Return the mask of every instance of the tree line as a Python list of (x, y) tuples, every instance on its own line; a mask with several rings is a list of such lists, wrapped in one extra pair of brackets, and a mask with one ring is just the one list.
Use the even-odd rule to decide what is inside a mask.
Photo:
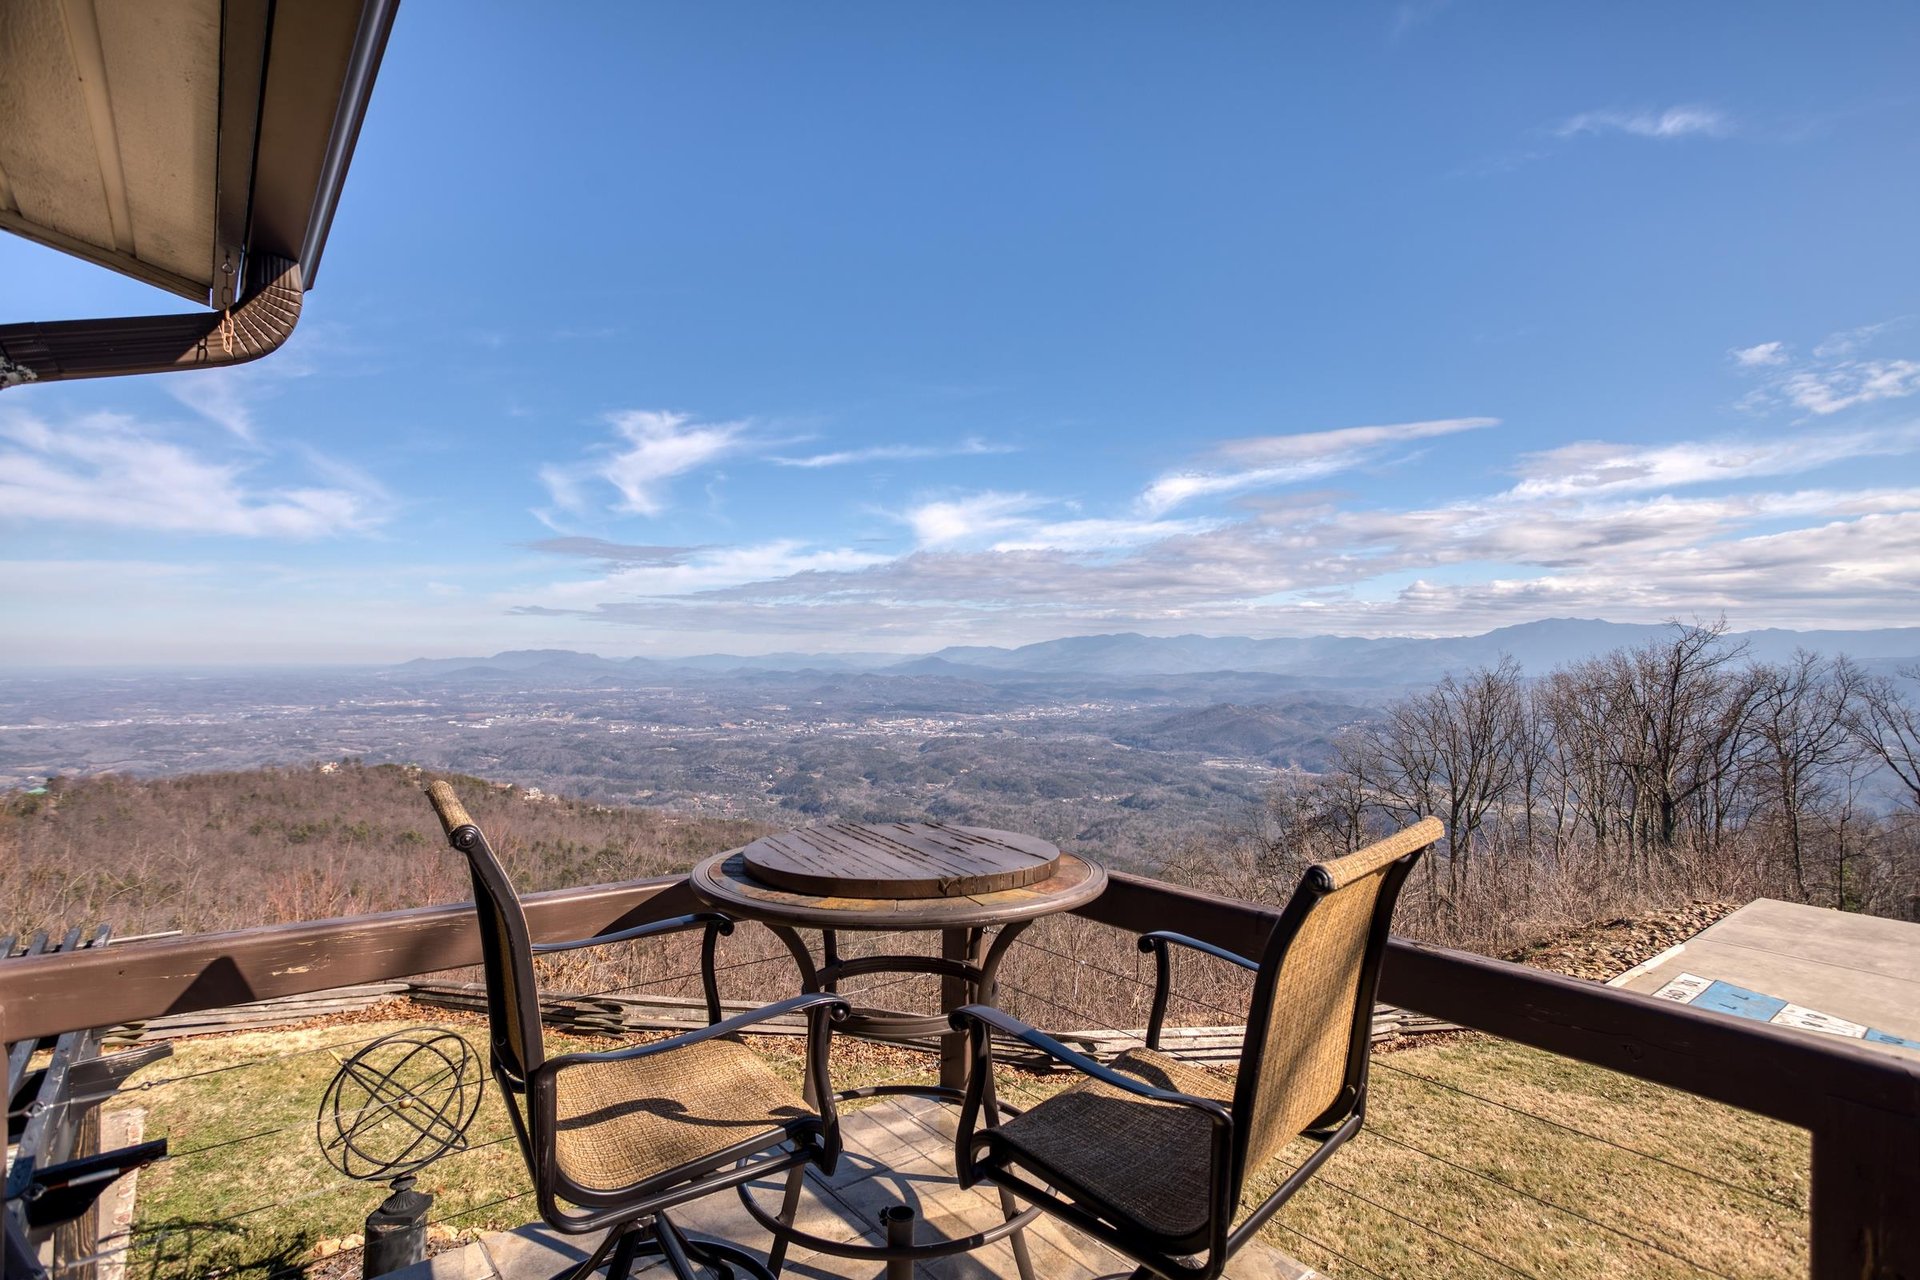
[(1354, 849), (1392, 827), (1437, 815), (1450, 834), (1425, 867), (1412, 912), (1417, 932), (1469, 945), (1497, 944), (1502, 929), (1556, 910), (1589, 919), (1612, 908), (1706, 897), (1769, 896), (1904, 918), (1920, 916), (1920, 666), (1876, 676), (1848, 658), (1800, 651), (1784, 662), (1757, 662), (1718, 625), (1674, 625), (1668, 635), (1530, 677), (1512, 659), (1455, 676), (1393, 702), (1380, 718), (1344, 733), (1326, 774), (1290, 774), (1273, 789), (1257, 819), (1222, 848), (1191, 847), (1179, 862), (1191, 877), (1239, 879), (1238, 889), (1268, 877), (1288, 883), (1300, 863)]

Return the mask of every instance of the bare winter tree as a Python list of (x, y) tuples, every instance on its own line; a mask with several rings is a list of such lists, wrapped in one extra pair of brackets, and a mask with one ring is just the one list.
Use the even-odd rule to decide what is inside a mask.
[[(1716, 804), (1732, 793), (1727, 784), (1737, 765), (1737, 739), (1742, 732), (1752, 692), (1746, 670), (1736, 665), (1745, 647), (1724, 644), (1725, 622), (1704, 626), (1675, 624), (1671, 638), (1616, 652), (1598, 663), (1598, 673), (1606, 682), (1607, 722), (1614, 741), (1610, 762), (1625, 774), (1634, 794), (1631, 833), (1643, 865), (1657, 856), (1670, 862), (1680, 856), (1682, 828), (1690, 810), (1699, 813), (1698, 801)], [(1720, 812), (1704, 814), (1712, 829), (1724, 823)]]
[(1754, 666), (1748, 718), (1751, 729), (1752, 777), (1765, 827), (1775, 834), (1774, 844), (1787, 862), (1797, 896), (1808, 901), (1809, 820), (1816, 809), (1838, 798), (1851, 802), (1851, 789), (1842, 794), (1837, 790), (1847, 766), (1857, 759), (1862, 748), (1852, 729), (1863, 675), (1846, 659), (1828, 661), (1801, 649), (1783, 664)]
[(1442, 818), (1448, 829), (1447, 863), (1450, 894), (1457, 895), (1474, 851), (1475, 836), (1494, 809), (1519, 791), (1525, 723), (1525, 703), (1520, 667), (1509, 658), (1496, 667), (1479, 669), (1459, 679), (1450, 675), (1431, 690), (1398, 701), (1389, 708), (1386, 722), (1357, 742), (1343, 763), (1391, 816), (1412, 820), (1432, 815)]
[(1920, 811), (1920, 704), (1914, 700), (1909, 687), (1920, 681), (1920, 663), (1900, 669), (1897, 678), (1883, 677), (1860, 680), (1850, 724), (1858, 742), (1887, 768), (1905, 788), (1907, 804)]

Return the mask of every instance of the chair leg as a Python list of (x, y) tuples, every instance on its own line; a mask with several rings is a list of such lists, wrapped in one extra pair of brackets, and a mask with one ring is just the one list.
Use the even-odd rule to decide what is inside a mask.
[[(807, 1164), (797, 1164), (789, 1172), (778, 1220), (781, 1224), (790, 1228), (794, 1223), (807, 1169)], [(767, 1268), (776, 1278), (781, 1271), (790, 1242), (787, 1237), (776, 1233), (768, 1255)]]
[[(1020, 1280), (1036, 1280), (1026, 1237), (1026, 1227), (1021, 1227), (1011, 1233), (1010, 1240)], [(1019, 1204), (1007, 1189), (1000, 1187), (998, 1193), (1004, 1217), (1010, 1220), (1020, 1212)]]
[(610, 1228), (584, 1262), (560, 1274), (554, 1280), (588, 1280), (599, 1267), (616, 1244), (624, 1246), (628, 1236), (636, 1229), (633, 1224), (629, 1223)]
[[(1036, 1280), (1026, 1236), (1026, 1227), (1021, 1227), (1011, 1233), (1010, 1240), (1020, 1280)], [(984, 1117), (990, 1129), (999, 1125), (999, 1108), (990, 1074), (983, 1092)], [(1004, 1217), (1011, 1221), (1020, 1211), (1018, 1204), (1010, 1191), (1003, 1186), (998, 1186), (997, 1190)], [(1131, 1280), (1140, 1280), (1137, 1276)]]
[(680, 1280), (700, 1280), (692, 1265), (695, 1260), (714, 1270), (720, 1280), (731, 1280), (736, 1269), (755, 1280), (776, 1280), (760, 1258), (727, 1242), (711, 1238), (686, 1236), (663, 1214), (655, 1217), (655, 1239), (669, 1266)]
[(621, 1233), (620, 1240), (607, 1267), (607, 1280), (628, 1280), (639, 1241), (639, 1232), (633, 1228)]

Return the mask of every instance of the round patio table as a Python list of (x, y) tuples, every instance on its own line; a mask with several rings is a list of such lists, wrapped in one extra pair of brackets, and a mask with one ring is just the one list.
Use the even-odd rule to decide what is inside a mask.
[[(1105, 868), (1034, 837), (1007, 831), (933, 823), (858, 824), (835, 823), (772, 835), (698, 863), (689, 877), (692, 890), (717, 910), (763, 923), (788, 947), (801, 971), (803, 991), (835, 991), (843, 979), (870, 974), (925, 974), (941, 976), (941, 1011), (931, 1016), (855, 1005), (842, 1030), (879, 1040), (941, 1039), (940, 1085), (890, 1084), (842, 1091), (840, 1099), (909, 1093), (952, 1103), (963, 1101), (965, 1080), (964, 1036), (952, 1031), (947, 1015), (960, 1004), (993, 1002), (998, 966), (1015, 938), (1041, 916), (1070, 910), (1097, 898), (1107, 884)], [(893, 1275), (904, 1263), (973, 1249), (1015, 1233), (1039, 1210), (1018, 1210), (1003, 1193), (1006, 1223), (961, 1239), (912, 1244), (912, 1211), (896, 1207), (884, 1247), (831, 1241), (784, 1227), (741, 1187), (741, 1199), (763, 1226), (820, 1251), (847, 1257), (886, 1259)], [(939, 931), (942, 955), (882, 954), (843, 958), (838, 951), (842, 931), (880, 932)], [(822, 948), (818, 963), (798, 931), (819, 930)], [(1032, 1275), (1022, 1238), (1014, 1234), (1015, 1253), (1023, 1276)]]
[[(689, 877), (693, 891), (718, 910), (767, 924), (795, 955), (806, 991), (836, 990), (840, 980), (872, 973), (922, 973), (943, 976), (943, 1011), (933, 1016), (857, 1008), (843, 1028), (850, 1033), (895, 1041), (952, 1034), (945, 1016), (960, 1004), (990, 1001), (999, 962), (1014, 939), (1037, 918), (1081, 906), (1099, 895), (1106, 886), (1105, 868), (1034, 837), (1007, 831), (933, 823), (856, 824), (834, 823), (769, 836), (699, 863)], [(940, 931), (943, 955), (878, 955), (841, 959), (838, 935), (842, 932)], [(797, 931), (803, 928), (821, 931), (821, 956), (817, 965)], [(942, 1083), (957, 1088), (964, 1081), (947, 1079)], [(987, 929), (999, 927), (989, 945)]]

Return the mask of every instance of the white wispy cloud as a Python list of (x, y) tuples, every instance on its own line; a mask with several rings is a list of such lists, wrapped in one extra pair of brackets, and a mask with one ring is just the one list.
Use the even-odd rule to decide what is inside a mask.
[(1829, 334), (1814, 346), (1812, 354), (1817, 359), (1837, 359), (1851, 356), (1881, 336), (1905, 327), (1905, 317), (1855, 327)]
[(926, 445), (892, 444), (829, 452), (797, 457), (770, 455), (766, 460), (777, 465), (800, 468), (821, 468), (870, 462), (927, 460), (954, 457), (1011, 453), (1017, 451), (1016, 446), (994, 443), (970, 437), (953, 445)]
[(1150, 482), (1135, 504), (1144, 513), (1156, 516), (1192, 500), (1324, 478), (1375, 460), (1392, 446), (1498, 425), (1498, 418), (1471, 417), (1352, 427), (1315, 432), (1247, 438), (1226, 442), (1212, 451), (1212, 458), (1234, 467), (1184, 470), (1163, 475)]
[(1803, 434), (1771, 439), (1721, 439), (1650, 446), (1600, 442), (1581, 442), (1521, 456), (1516, 469), (1522, 478), (1507, 496), (1521, 500), (1665, 489), (1799, 473), (1851, 458), (1905, 454), (1920, 447), (1920, 423), (1903, 427), (1869, 431)]
[[(1920, 455), (1920, 422), (1903, 427), (1764, 438), (1680, 440), (1655, 445), (1590, 442), (1525, 455), (1513, 485), (1439, 505), (1406, 509), (1352, 504), (1328, 492), (1261, 504), (1227, 520), (1049, 516), (1063, 504), (1027, 493), (990, 492), (924, 502), (898, 516), (920, 535), (914, 551), (840, 564), (825, 556), (784, 577), (771, 558), (725, 581), (639, 600), (631, 589), (573, 592), (583, 617), (671, 633), (860, 634), (893, 646), (1010, 639), (1102, 630), (1474, 631), (1556, 612), (1645, 620), (1727, 610), (1747, 625), (1898, 624), (1901, 601), (1920, 588), (1920, 486), (1826, 487), (1766, 483), (1855, 457)], [(1227, 442), (1211, 456), (1300, 466), (1446, 431), (1430, 423)]]
[(1737, 364), (1746, 368), (1770, 367), (1785, 363), (1787, 359), (1785, 344), (1780, 341), (1771, 341), (1744, 348), (1733, 349), (1730, 353)]
[(364, 368), (366, 358), (346, 328), (338, 323), (312, 319), (303, 325), (273, 359), (214, 369), (197, 369), (174, 372), (157, 382), (175, 400), (245, 443), (259, 443), (262, 412), (292, 383), (309, 377), (331, 362), (339, 367)]
[(1214, 528), (1220, 521), (1081, 517), (1065, 519), (1049, 518), (1041, 514), (1046, 508), (1066, 505), (1031, 494), (988, 491), (965, 496), (923, 502), (894, 516), (913, 530), (916, 545), (928, 550), (989, 550), (995, 553), (1028, 551), (1093, 552), (1122, 550)]
[(1861, 352), (1878, 338), (1901, 327), (1899, 321), (1888, 321), (1837, 332), (1820, 340), (1807, 357), (1796, 357), (1784, 341), (1771, 341), (1731, 352), (1736, 365), (1763, 378), (1760, 387), (1742, 402), (1746, 407), (1757, 408), (1780, 403), (1823, 417), (1868, 404), (1920, 394), (1920, 361), (1908, 358), (1865, 358)]
[[(1438, 441), (1497, 425), (1481, 417), (1426, 420), (1226, 440), (1196, 455), (1195, 465), (1151, 479), (1127, 512), (1083, 513), (1078, 503), (1014, 489), (928, 496), (890, 516), (912, 531), (913, 549), (893, 556), (785, 542), (631, 568), (562, 593), (573, 615), (670, 633), (843, 634), (851, 629), (892, 647), (1112, 630), (1468, 631), (1568, 611), (1644, 620), (1728, 611), (1748, 625), (1900, 624), (1900, 602), (1920, 587), (1920, 485), (1807, 483), (1798, 479), (1852, 460), (1920, 456), (1920, 422), (1632, 442), (1591, 440), (1524, 454), (1512, 461), (1510, 478), (1438, 505), (1411, 508), (1282, 486), (1384, 461), (1401, 462)], [(1886, 325), (1829, 336), (1804, 360), (1783, 340), (1732, 349), (1730, 362), (1767, 386), (1780, 403), (1817, 411), (1814, 392), (1791, 379), (1815, 371), (1831, 398), (1906, 395), (1903, 362), (1868, 357)], [(1281, 489), (1209, 518), (1173, 518), (1170, 509), (1204, 496)]]
[(542, 466), (539, 475), (557, 507), (581, 515), (597, 506), (593, 490), (598, 483), (610, 486), (619, 496), (610, 509), (625, 514), (656, 516), (666, 509), (668, 481), (743, 450), (747, 445), (747, 422), (701, 423), (688, 414), (654, 410), (627, 410), (607, 415), (616, 439), (581, 462)]
[(36, 417), (16, 413), (0, 416), (0, 519), (18, 523), (53, 522), (98, 527), (304, 539), (370, 530), (385, 518), (377, 489), (351, 485), (261, 486), (249, 481), (250, 465), (204, 457), (119, 414), (95, 414), (55, 427)]
[(1199, 519), (1171, 520), (1147, 520), (1087, 518), (1075, 520), (1032, 523), (1018, 532), (992, 544), (995, 552), (1044, 551), (1084, 552), (1121, 549), (1204, 532), (1218, 526), (1219, 521)]
[(1843, 361), (1824, 368), (1795, 371), (1782, 381), (1781, 390), (1795, 405), (1817, 415), (1825, 416), (1858, 406), (1920, 393), (1920, 362), (1904, 359), (1889, 360)]
[[(1358, 631), (1475, 630), (1567, 610), (1647, 621), (1703, 609), (1734, 611), (1757, 626), (1839, 618), (1886, 626), (1903, 620), (1893, 603), (1920, 586), (1920, 495), (1910, 490), (1798, 491), (1707, 499), (1658, 497), (1632, 502), (1467, 502), (1411, 511), (1324, 511), (1281, 522), (1247, 521), (1142, 546), (1118, 557), (1044, 549), (922, 551), (852, 570), (811, 571), (785, 580), (745, 582), (640, 606), (602, 595), (595, 618), (662, 629), (694, 625), (725, 629), (913, 634), (1005, 640), (1015, 630), (1051, 635), (1114, 628), (1154, 630), (1200, 626)], [(1802, 527), (1770, 532), (1783, 519)]]
[(1030, 494), (987, 491), (963, 497), (923, 502), (906, 510), (898, 517), (910, 527), (917, 543), (924, 547), (946, 547), (981, 541), (1029, 525), (1028, 513), (1047, 504), (1047, 500)]
[(179, 402), (225, 429), (238, 439), (251, 443), (258, 439), (253, 399), (244, 383), (224, 370), (181, 371), (168, 382), (167, 389)]
[(814, 547), (798, 539), (778, 539), (758, 544), (686, 549), (686, 554), (670, 561), (621, 565), (598, 577), (556, 583), (534, 594), (516, 593), (508, 604), (517, 609), (588, 611), (611, 599), (660, 599), (757, 584), (768, 590), (779, 590), (779, 584), (804, 575), (852, 572), (886, 562), (890, 556), (847, 548)]
[(1723, 137), (1733, 132), (1733, 123), (1726, 113), (1714, 107), (1701, 105), (1677, 105), (1661, 110), (1630, 110), (1606, 109), (1583, 112), (1567, 119), (1555, 128), (1554, 133), (1561, 138), (1612, 133), (1619, 133), (1650, 139), (1669, 140), (1692, 137)]

